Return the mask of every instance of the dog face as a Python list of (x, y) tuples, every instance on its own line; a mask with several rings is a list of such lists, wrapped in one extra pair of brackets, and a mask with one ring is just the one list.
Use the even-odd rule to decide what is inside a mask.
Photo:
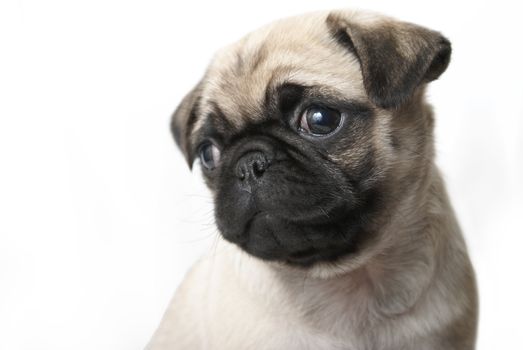
[(319, 262), (334, 261), (344, 256), (355, 256), (381, 239), (379, 227), (384, 224), (398, 201), (406, 196), (414, 196), (432, 156), (432, 117), (423, 100), (423, 88), (427, 82), (434, 80), (446, 69), (450, 58), (450, 43), (438, 33), (418, 26), (373, 15), (342, 11), (327, 13), (317, 13), (280, 21), (251, 34), (217, 54), (200, 83), (187, 95), (173, 115), (172, 128), (174, 136), (190, 165), (199, 156), (204, 177), (214, 196), (216, 222), (222, 236), (256, 257), (307, 267)]

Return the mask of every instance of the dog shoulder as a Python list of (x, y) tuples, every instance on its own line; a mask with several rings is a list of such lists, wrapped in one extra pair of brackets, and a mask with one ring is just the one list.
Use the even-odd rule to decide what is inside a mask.
[(170, 302), (156, 331), (147, 346), (145, 350), (190, 349), (199, 349), (204, 348), (204, 331), (202, 323), (204, 319), (205, 300), (207, 300), (209, 265), (209, 258), (203, 258), (194, 264), (187, 274)]

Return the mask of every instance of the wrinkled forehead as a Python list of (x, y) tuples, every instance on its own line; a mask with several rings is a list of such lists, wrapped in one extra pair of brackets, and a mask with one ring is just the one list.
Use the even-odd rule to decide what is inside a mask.
[(210, 66), (203, 82), (200, 104), (199, 117), (192, 132), (197, 132), (208, 115), (218, 107), (221, 111), (220, 118), (226, 118), (229, 125), (239, 128), (246, 124), (259, 121), (265, 117), (262, 112), (264, 103), (270, 98), (270, 93), (277, 90), (278, 86), (289, 83), (312, 87), (327, 88), (351, 99), (366, 99), (359, 63), (356, 57), (337, 43), (327, 27), (326, 14), (319, 16), (299, 17), (278, 22), (250, 34), (238, 42), (218, 52)]

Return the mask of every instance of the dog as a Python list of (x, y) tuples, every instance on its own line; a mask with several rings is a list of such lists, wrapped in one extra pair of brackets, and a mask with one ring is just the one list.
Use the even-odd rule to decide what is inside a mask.
[(204, 178), (214, 197), (216, 224), (221, 236), (216, 248), (190, 270), (174, 297), (147, 349), (221, 349), (466, 350), (475, 348), (478, 306), (474, 273), (463, 238), (434, 159), (433, 112), (424, 97), (425, 86), (445, 72), (451, 57), (451, 43), (437, 31), (372, 13), (342, 10), (316, 13), (281, 20), (252, 33), (216, 54), (202, 80), (183, 100), (172, 117), (172, 134), (190, 166), (199, 158)]

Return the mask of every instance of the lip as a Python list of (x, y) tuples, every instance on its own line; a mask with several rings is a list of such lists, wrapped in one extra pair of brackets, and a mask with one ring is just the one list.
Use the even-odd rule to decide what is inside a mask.
[(352, 243), (351, 245), (340, 246), (338, 245), (324, 248), (320, 250), (313, 248), (288, 254), (285, 258), (285, 262), (291, 265), (303, 267), (308, 267), (314, 264), (319, 261), (328, 261), (332, 262), (337, 260), (341, 257), (350, 254), (354, 251), (355, 247)]
[[(326, 234), (325, 239), (329, 240), (336, 235), (335, 225), (307, 228), (287, 222), (277, 223), (282, 219), (269, 212), (260, 210), (253, 212), (240, 231), (233, 234), (224, 235), (225, 239), (236, 244), (248, 253), (264, 260), (279, 261), (290, 266), (305, 268), (309, 267), (320, 261), (332, 262), (353, 251), (357, 247), (345, 237), (343, 240), (323, 241), (321, 232)], [(285, 231), (277, 233), (271, 230), (280, 228)]]
[(303, 265), (301, 266), (311, 265), (316, 259), (318, 253), (313, 249), (309, 249), (307, 250), (298, 252), (290, 254), (289, 255), (286, 259), (287, 262), (294, 265)]
[(275, 219), (296, 226), (325, 226), (325, 227), (338, 224), (350, 215), (350, 213), (346, 205), (338, 205), (331, 208), (325, 209), (318, 213), (312, 216), (300, 217), (285, 216), (278, 213), (266, 210), (258, 210), (253, 213), (244, 226), (244, 233), (246, 233), (254, 220), (262, 217)]

